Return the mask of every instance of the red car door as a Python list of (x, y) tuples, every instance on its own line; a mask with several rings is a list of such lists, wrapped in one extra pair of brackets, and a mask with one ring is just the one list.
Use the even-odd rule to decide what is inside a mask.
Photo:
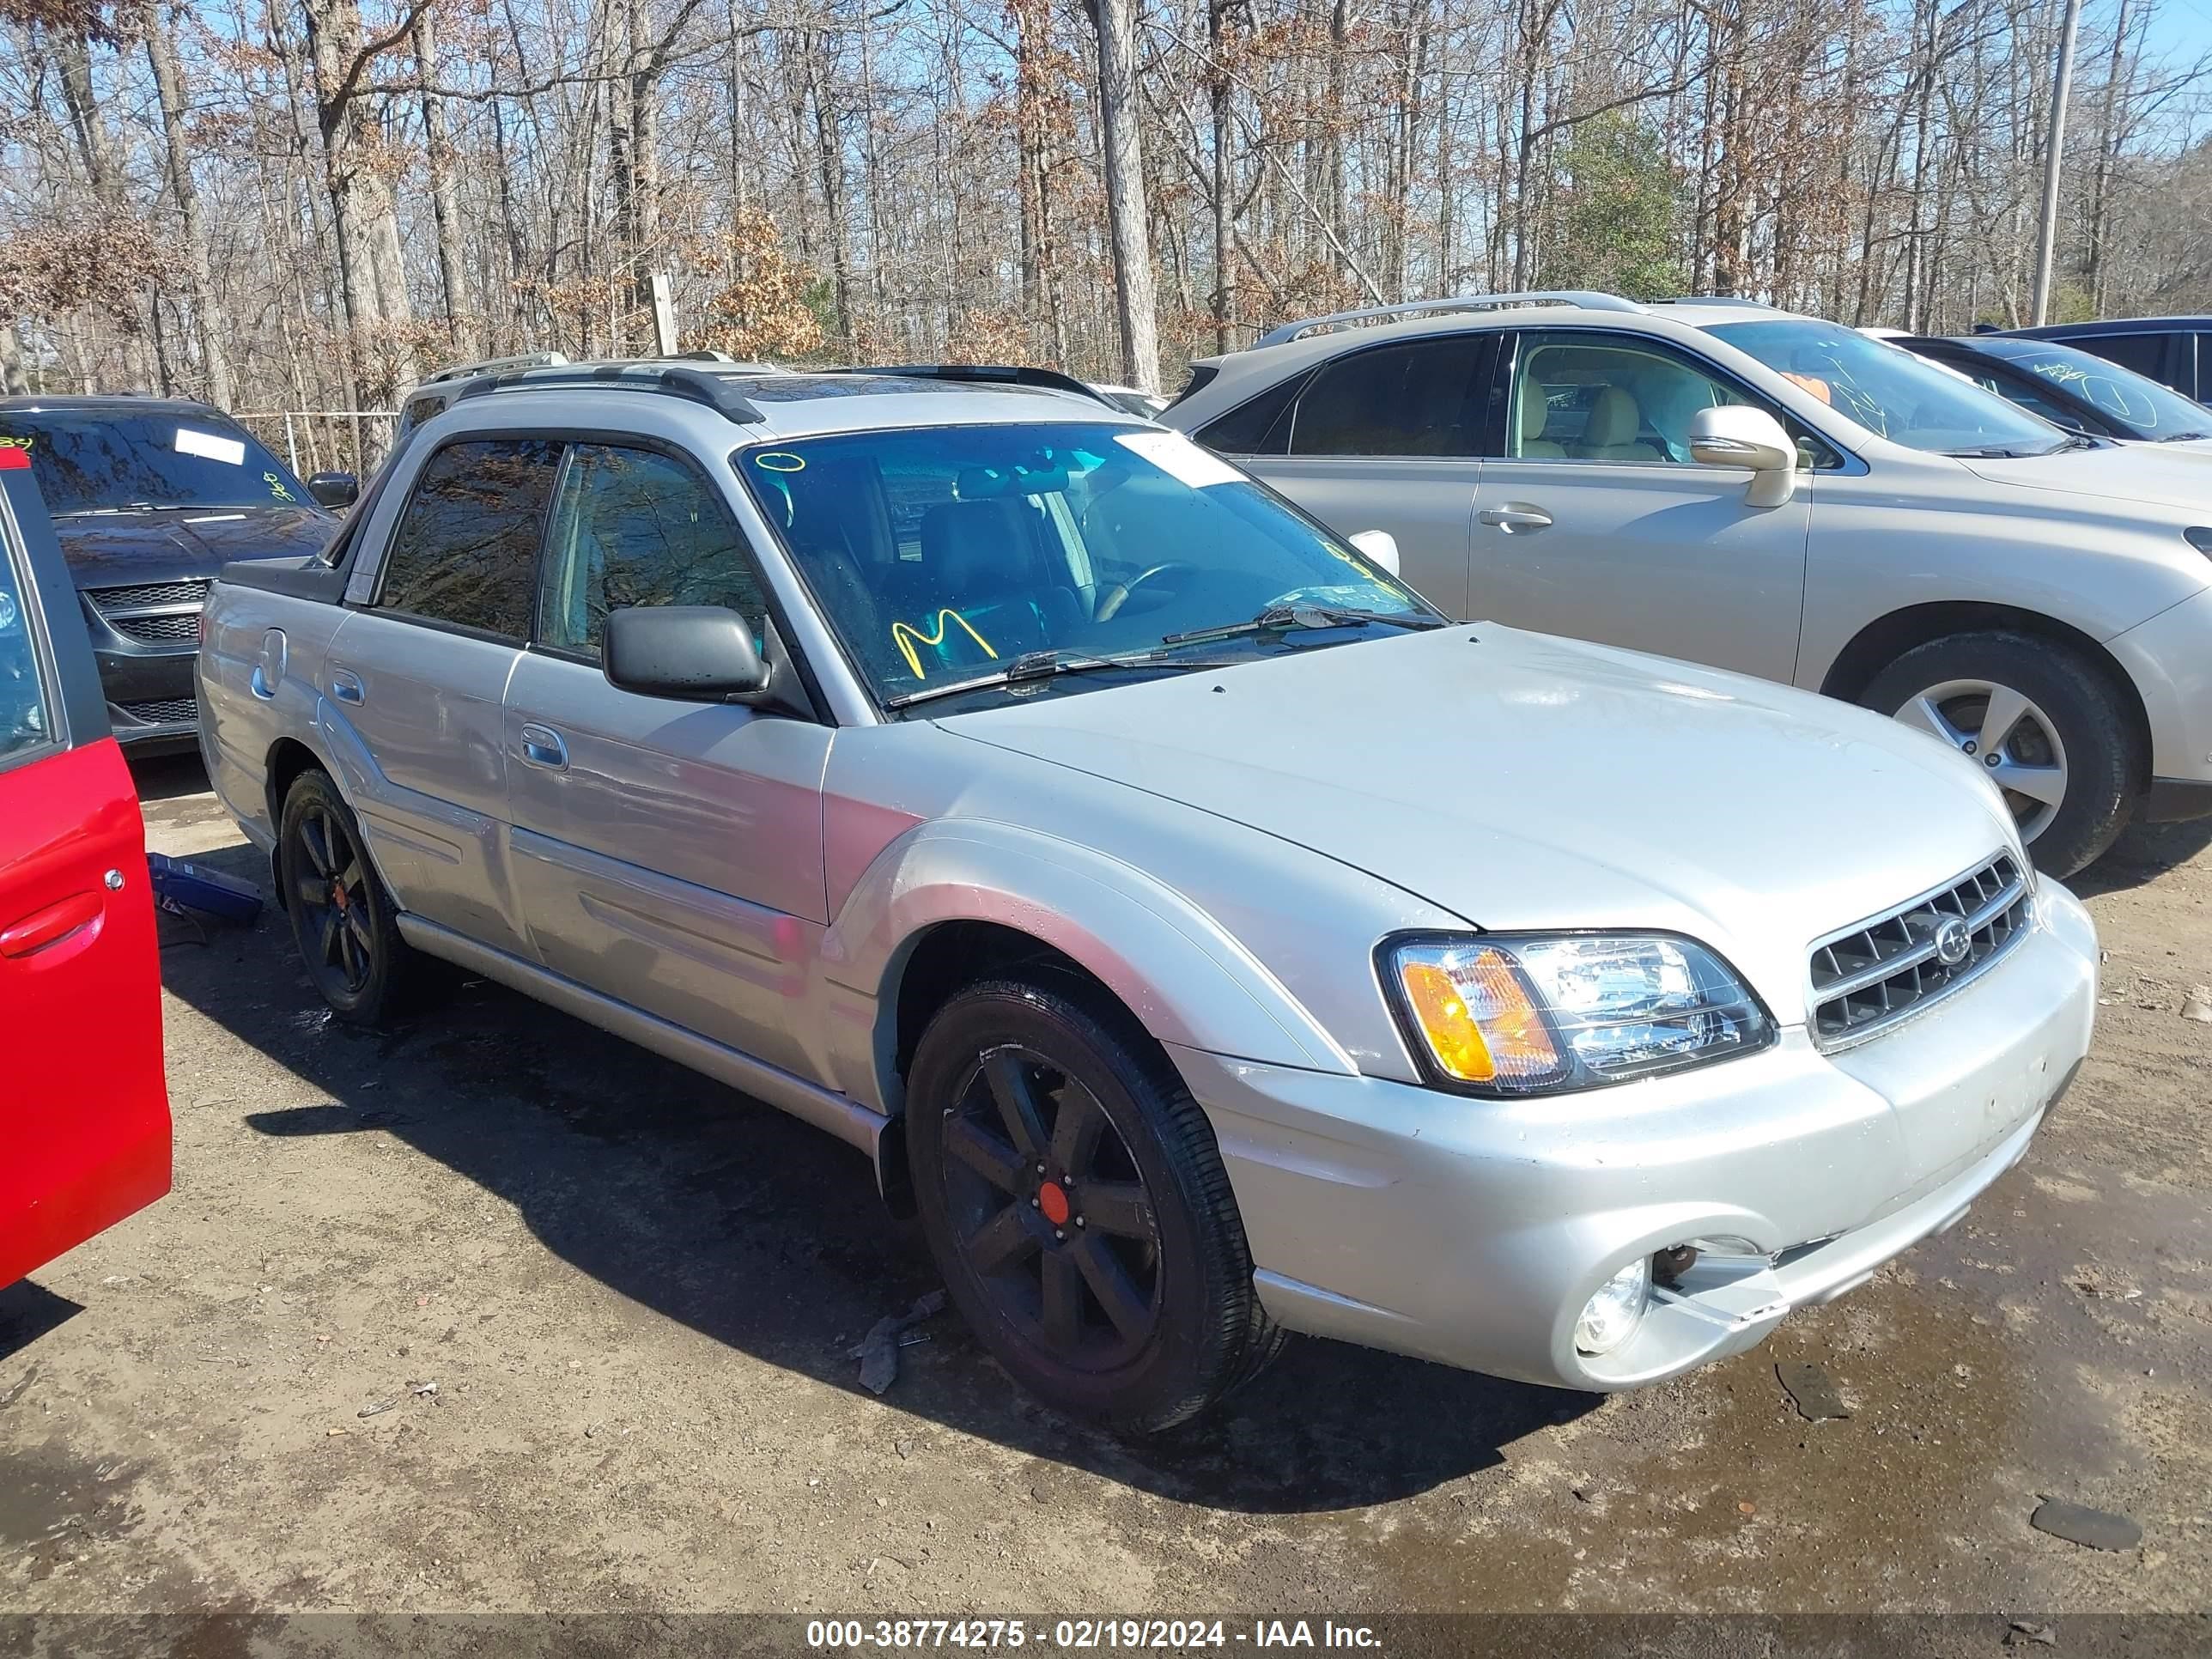
[(164, 1194), (170, 1185), (171, 1130), (162, 1061), (158, 957), (151, 890), (134, 784), (112, 736), (73, 586), (21, 448), (0, 447), (0, 1286), (6, 1285)]

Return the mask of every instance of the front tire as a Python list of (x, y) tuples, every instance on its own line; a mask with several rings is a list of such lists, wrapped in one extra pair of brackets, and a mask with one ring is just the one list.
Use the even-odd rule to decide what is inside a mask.
[(330, 1008), (347, 1023), (368, 1028), (380, 1024), (398, 1003), (413, 955), (397, 931), (394, 905), (375, 873), (355, 817), (327, 775), (310, 769), (295, 780), (285, 799), (280, 829), (277, 866), (286, 909), (307, 973)]
[(2124, 828), (2142, 784), (2142, 766), (2130, 713), (2108, 674), (2075, 649), (2048, 639), (1993, 632), (1948, 635), (1908, 651), (1875, 677), (1860, 697), (1862, 704), (1925, 731), (1977, 760), (2003, 792), (2035, 864), (2055, 877), (2069, 877), (2102, 854)]
[(1060, 1412), (1135, 1432), (1158, 1432), (1199, 1415), (1273, 1358), (1283, 1339), (1258, 1304), (1243, 1229), (1210, 1125), (1163, 1054), (1118, 1007), (1054, 985), (1002, 980), (958, 993), (929, 1023), (908, 1072), (907, 1142), (920, 1222), (953, 1299), (976, 1336), (1015, 1379)]

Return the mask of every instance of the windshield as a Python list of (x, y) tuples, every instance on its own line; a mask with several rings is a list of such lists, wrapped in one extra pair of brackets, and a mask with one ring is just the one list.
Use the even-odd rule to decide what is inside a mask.
[[(739, 452), (734, 461), (750, 492), (787, 547), (862, 675), (887, 704), (975, 679), (1044, 653), (1090, 660), (1157, 653), (1146, 672), (1290, 647), (1284, 635), (1254, 633), (1196, 641), (1174, 636), (1243, 625), (1278, 606), (1431, 620), (1434, 614), (1407, 588), (1255, 483), (1176, 432), (1120, 424), (1023, 424), (920, 428), (817, 438)], [(1297, 640), (1303, 648), (1380, 634), (1353, 621)], [(1113, 682), (1113, 675), (1049, 681), (1063, 690)], [(988, 695), (1036, 690), (1027, 681)]]
[(0, 411), (0, 445), (27, 449), (38, 484), (53, 516), (157, 507), (220, 507), (308, 504), (310, 497), (294, 476), (248, 433), (211, 411), (185, 415), (135, 412), (114, 414)]
[(1900, 348), (1869, 338), (1854, 330), (1814, 319), (1784, 319), (1710, 325), (1709, 331), (1755, 358), (1868, 430), (1915, 449), (1959, 455), (2044, 455), (2068, 447), (2075, 441), (2069, 435), (1990, 392)]
[(2047, 341), (1977, 339), (1974, 346), (2019, 368), (2033, 373), (2088, 403), (2144, 439), (2163, 441), (2212, 436), (2212, 410), (2156, 381), (2090, 352)]

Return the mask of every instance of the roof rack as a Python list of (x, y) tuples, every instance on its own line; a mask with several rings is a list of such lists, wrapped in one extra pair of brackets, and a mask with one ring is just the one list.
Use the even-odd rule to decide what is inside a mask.
[(1634, 301), (1607, 293), (1578, 290), (1543, 290), (1492, 295), (1482, 295), (1388, 305), (1336, 313), (1280, 325), (1255, 342), (1257, 347), (1286, 343), (1314, 331), (1354, 323), (1373, 323), (1389, 319), (1409, 318), (1432, 313), (1540, 306), (1569, 306), (1615, 312), (1640, 312), (1644, 308)]
[(1021, 365), (990, 364), (911, 364), (893, 366), (854, 366), (819, 371), (831, 374), (870, 374), (943, 380), (985, 384), (1012, 384), (1074, 393), (1122, 412), (1111, 400), (1080, 380), (1054, 370)]
[(562, 365), (485, 374), (467, 380), (453, 394), (452, 403), (504, 391), (582, 386), (660, 393), (685, 398), (708, 406), (734, 424), (762, 423), (766, 418), (727, 377), (702, 369), (648, 360), (644, 362), (573, 368)]
[(556, 349), (536, 352), (447, 366), (425, 375), (418, 384), (422, 386), (468, 380), (481, 375), (537, 368), (567, 366), (572, 360)]

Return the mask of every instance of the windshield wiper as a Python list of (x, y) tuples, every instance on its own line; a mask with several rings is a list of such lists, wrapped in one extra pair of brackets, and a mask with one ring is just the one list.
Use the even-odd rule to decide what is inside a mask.
[(2174, 442), (2212, 439), (2212, 432), (2192, 430), (2167, 434), (2155, 441), (2160, 442)]
[(145, 501), (132, 502), (70, 510), (51, 514), (55, 519), (70, 519), (91, 516), (117, 515), (160, 511), (162, 504)]
[(1115, 670), (1181, 672), (1205, 668), (1233, 666), (1237, 664), (1191, 659), (1167, 659), (1156, 651), (1109, 657), (1079, 655), (1050, 649), (1022, 653), (1005, 667), (964, 679), (929, 686), (884, 700), (884, 706), (889, 711), (959, 694), (1053, 678), (1066, 675)]
[(1326, 629), (1378, 624), (1419, 631), (1445, 625), (1442, 618), (1419, 611), (1383, 612), (1352, 608), (1300, 603), (1270, 605), (1248, 621), (1200, 628), (1163, 635), (1162, 646), (1297, 629)]

